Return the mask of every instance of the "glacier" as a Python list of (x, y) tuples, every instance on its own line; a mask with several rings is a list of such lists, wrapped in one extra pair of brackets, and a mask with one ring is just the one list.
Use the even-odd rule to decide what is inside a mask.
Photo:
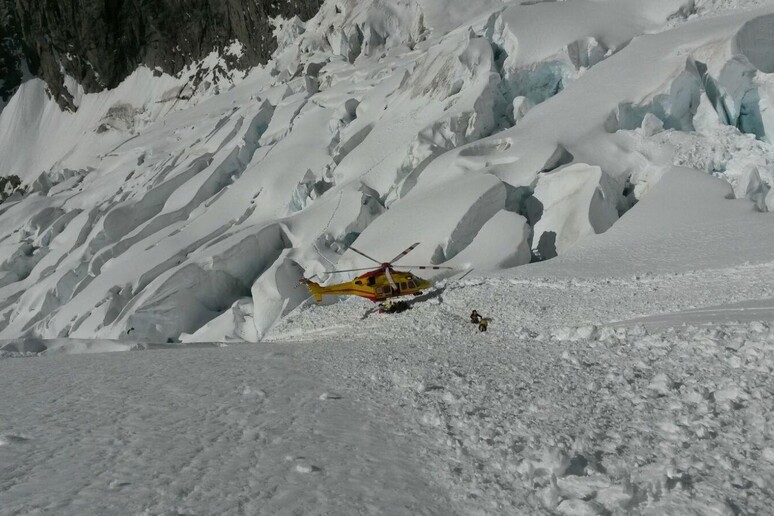
[[(29, 76), (0, 112), (0, 234), (0, 436), (0, 514), (168, 513), (667, 514), (756, 514), (770, 510), (774, 480), (774, 325), (774, 60), (774, 3), (769, 0), (399, 0), (326, 0), (315, 17), (273, 20), (278, 48), (265, 66), (233, 71), (217, 52), (173, 75), (141, 66), (115, 89), (87, 93), (72, 77), (64, 81), (75, 108), (63, 111), (43, 81)], [(387, 259), (417, 241), (410, 261), (456, 268), (427, 276), (436, 284), (399, 314), (386, 315), (361, 298), (312, 302), (299, 280), (314, 277), (325, 284), (352, 279), (332, 270), (372, 266), (349, 246)], [(467, 321), (472, 308), (491, 319), (486, 334)]]
[[(279, 47), (269, 65), (230, 76), (227, 88), (205, 80), (190, 90), (190, 76), (218, 66), (217, 55), (175, 77), (140, 68), (115, 90), (86, 94), (72, 86), (77, 111), (64, 111), (47, 95), (45, 84), (35, 78), (25, 83), (0, 114), (0, 172), (21, 177), (29, 191), (0, 206), (0, 337), (144, 339), (165, 342), (209, 334), (206, 327), (231, 321), (220, 333), (256, 341), (283, 315), (305, 301), (287, 284), (334, 268), (365, 265), (346, 249), (353, 242), (377, 255), (391, 256), (409, 241), (421, 241), (415, 261), (488, 271), (561, 255), (589, 235), (605, 232), (676, 165), (690, 165), (666, 148), (683, 136), (705, 141), (726, 126), (733, 141), (757, 138), (764, 163), (737, 163), (715, 172), (734, 184), (737, 196), (751, 198), (765, 211), (771, 204), (770, 90), (770, 54), (758, 43), (769, 36), (772, 17), (766, 8), (676, 24), (674, 19), (687, 16), (685, 1), (661, 1), (646, 6), (623, 0), (507, 4), (486, 1), (472, 14), (462, 1), (440, 11), (428, 0), (393, 4), (382, 2), (327, 2), (310, 21), (276, 22)], [(673, 137), (655, 153), (646, 149), (667, 132)], [(542, 20), (549, 20), (553, 30), (540, 35)], [(602, 176), (592, 180), (582, 169)]]

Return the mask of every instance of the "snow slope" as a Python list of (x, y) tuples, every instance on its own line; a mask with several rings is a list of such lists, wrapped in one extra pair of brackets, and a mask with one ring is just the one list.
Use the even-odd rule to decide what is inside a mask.
[[(673, 0), (643, 3), (623, 0), (522, 3), (481, 2), (474, 10), (468, 2), (393, 2), (328, 2), (310, 22), (278, 22), (279, 49), (267, 67), (231, 76), (231, 86), (188, 88), (189, 75), (219, 65), (213, 60), (175, 78), (140, 69), (117, 89), (88, 96), (77, 92), (77, 112), (61, 112), (38, 81), (28, 81), (0, 114), (0, 174), (20, 174), (32, 191), (0, 206), (0, 338), (21, 336), (124, 339), (146, 341), (262, 339), (268, 329), (304, 299), (294, 287), (297, 279), (342, 267), (368, 265), (346, 248), (352, 241), (375, 256), (393, 256), (414, 241), (422, 242), (410, 261), (488, 270), (519, 265), (565, 253), (611, 227), (677, 165), (702, 169), (730, 182), (737, 197), (754, 199), (759, 210), (768, 211), (772, 200), (771, 93), (771, 6), (718, 12), (717, 6)], [(713, 160), (697, 149), (711, 149)]]
[[(245, 514), (373, 512), (378, 507), (419, 514), (441, 514), (450, 511), (448, 497), (429, 482), (426, 467), (418, 456), (406, 454), (410, 437), (390, 433), (391, 408), (362, 405), (315, 376), (296, 357), (302, 350), (287, 346), (280, 351), (269, 347), (128, 353), (125, 360), (111, 360), (111, 354), (0, 361), (2, 388), (14, 390), (13, 380), (26, 377), (40, 380), (25, 387), (24, 400), (34, 405), (2, 403), (3, 421), (0, 431), (0, 458), (4, 465), (0, 474), (0, 514), (26, 514), (40, 510), (62, 514), (134, 514), (199, 513)], [(57, 406), (52, 412), (29, 410), (30, 406)]]

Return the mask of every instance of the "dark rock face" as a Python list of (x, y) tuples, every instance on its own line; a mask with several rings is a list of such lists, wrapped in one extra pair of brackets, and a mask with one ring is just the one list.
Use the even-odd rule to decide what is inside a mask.
[(268, 18), (276, 16), (309, 18), (317, 12), (323, 0), (0, 0), (0, 39), (6, 35), (8, 49), (0, 48), (0, 70), (5, 76), (4, 63), (14, 61), (10, 56), (22, 49), (32, 73), (44, 79), (60, 104), (72, 108), (72, 99), (64, 86), (64, 72), (74, 78), (89, 92), (114, 87), (141, 65), (174, 74), (213, 51), (223, 49), (236, 39), (244, 45), (244, 54), (239, 58), (232, 58), (228, 65), (244, 69), (267, 61), (276, 46)]
[(20, 84), (23, 78), (23, 55), (18, 28), (15, 18), (4, 3), (0, 3), (0, 107), (9, 100)]

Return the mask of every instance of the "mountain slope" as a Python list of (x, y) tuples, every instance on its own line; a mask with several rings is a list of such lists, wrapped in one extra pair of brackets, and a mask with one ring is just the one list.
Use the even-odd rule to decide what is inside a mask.
[[(73, 110), (78, 107), (73, 81), (89, 93), (116, 87), (140, 65), (173, 74), (198, 63), (212, 52), (220, 53), (224, 61), (219, 69), (200, 69), (197, 80), (220, 81), (232, 69), (244, 70), (267, 61), (276, 47), (276, 40), (272, 37), (271, 20), (277, 16), (309, 18), (317, 12), (321, 0), (290, 0), (282, 2), (268, 2), (260, 0), (198, 0), (142, 2), (138, 0), (84, 1), (1, 0), (0, 5), (0, 42), (7, 36), (9, 48), (0, 48), (0, 63), (22, 52), (27, 67), (45, 82), (62, 107)], [(8, 82), (16, 87), (21, 78), (8, 77)], [(239, 53), (230, 51), (235, 45), (240, 49)]]
[[(277, 51), (266, 65), (241, 73), (216, 51), (171, 76), (141, 66), (115, 88), (91, 93), (71, 80), (75, 110), (62, 110), (44, 81), (29, 76), (0, 114), (0, 175), (19, 174), (26, 185), (0, 205), (0, 391), (0, 510), (0, 514), (51, 512), (221, 513), (616, 514), (765, 514), (773, 504), (774, 466), (774, 262), (772, 108), (774, 2), (759, 0), (502, 2), (498, 0), (329, 1), (309, 20), (276, 20)], [(387, 259), (419, 239), (411, 260), (458, 266), (399, 314), (384, 314), (361, 297), (315, 304), (296, 281), (314, 274), (331, 283), (351, 276), (325, 274), (332, 268), (369, 265), (347, 246)], [(485, 333), (468, 321), (473, 308), (491, 320)], [(218, 82), (197, 79), (202, 70), (226, 70)]]

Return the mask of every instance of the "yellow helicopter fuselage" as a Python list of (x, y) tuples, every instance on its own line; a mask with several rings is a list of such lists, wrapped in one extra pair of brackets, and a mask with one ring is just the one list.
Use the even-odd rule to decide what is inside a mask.
[(310, 294), (314, 296), (317, 302), (321, 302), (324, 295), (351, 296), (359, 296), (377, 302), (387, 299), (401, 296), (417, 294), (431, 286), (430, 282), (408, 272), (390, 270), (391, 282), (384, 270), (375, 270), (362, 275), (351, 281), (327, 286), (322, 286), (312, 281), (305, 281), (309, 289)]

